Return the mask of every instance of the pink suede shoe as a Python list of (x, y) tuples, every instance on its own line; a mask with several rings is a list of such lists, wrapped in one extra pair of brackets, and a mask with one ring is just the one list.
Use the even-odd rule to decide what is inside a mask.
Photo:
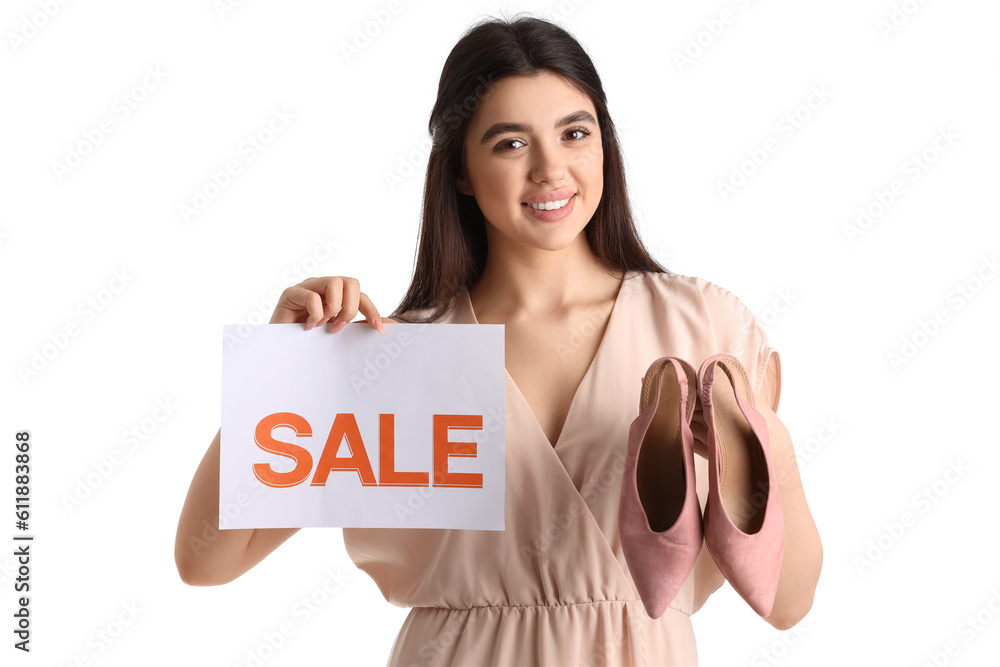
[(703, 544), (702, 519), (694, 478), (693, 437), (690, 425), (697, 399), (697, 374), (687, 362), (674, 357), (661, 357), (650, 365), (641, 383), (640, 413), (630, 427), (626, 460), (619, 505), (619, 530), (623, 553), (640, 597), (649, 616), (658, 619), (670, 604), (692, 570)]
[(709, 476), (709, 493), (705, 508), (704, 525), (705, 541), (710, 553), (724, 575), (739, 595), (762, 617), (770, 615), (776, 594), (783, 551), (783, 519), (766, 421), (755, 409), (751, 386), (745, 370), (737, 359), (724, 353), (706, 358), (698, 372), (701, 405), (707, 429)]

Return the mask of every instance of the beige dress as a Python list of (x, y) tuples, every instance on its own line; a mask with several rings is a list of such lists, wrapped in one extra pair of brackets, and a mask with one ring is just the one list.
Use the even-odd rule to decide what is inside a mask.
[[(751, 311), (730, 292), (698, 277), (629, 271), (617, 295), (602, 341), (575, 394), (556, 444), (552, 446), (510, 375), (506, 373), (506, 474), (504, 531), (343, 528), (345, 546), (354, 563), (372, 577), (389, 603), (411, 608), (391, 649), (388, 665), (697, 665), (697, 650), (690, 617), (724, 581), (704, 545), (697, 565), (666, 612), (658, 620), (648, 617), (635, 589), (619, 540), (617, 514), (628, 428), (638, 414), (640, 381), (649, 365), (660, 356), (679, 356), (698, 368), (705, 358), (720, 351), (737, 357), (747, 370), (756, 396), (763, 385), (776, 411), (780, 390), (780, 360)], [(466, 289), (458, 294), (456, 309), (441, 322), (478, 324)], [(707, 461), (696, 455), (699, 498), (703, 508), (707, 493)]]

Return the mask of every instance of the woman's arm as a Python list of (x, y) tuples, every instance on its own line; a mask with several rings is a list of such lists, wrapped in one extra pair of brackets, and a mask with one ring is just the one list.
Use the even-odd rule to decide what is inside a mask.
[(810, 610), (822, 565), (823, 553), (819, 534), (806, 501), (789, 432), (771, 408), (773, 402), (775, 387), (766, 381), (755, 399), (755, 408), (766, 420), (784, 522), (784, 545), (777, 592), (771, 614), (764, 619), (778, 630), (785, 630), (797, 624)]
[[(806, 502), (789, 433), (771, 407), (776, 403), (778, 385), (774, 380), (776, 374), (769, 371), (755, 400), (755, 408), (766, 420), (783, 516), (784, 542), (778, 587), (771, 614), (764, 619), (775, 628), (785, 630), (797, 624), (811, 608), (822, 564), (823, 554), (819, 535)], [(706, 547), (699, 557), (695, 567), (695, 610), (699, 609), (711, 594), (725, 582), (725, 578)], [(692, 422), (696, 455), (707, 460), (707, 427), (704, 422), (700, 401)], [(699, 463), (699, 480), (707, 479), (708, 471), (707, 463)], [(771, 365), (776, 364), (777, 354), (770, 358)]]
[(206, 586), (224, 584), (234, 580), (253, 567), (300, 529), (300, 528), (219, 530), (220, 429), (208, 449), (193, 478), (180, 516), (175, 541), (175, 561), (181, 580), (190, 585)]
[[(220, 429), (205, 454), (192, 480), (179, 520), (175, 541), (175, 561), (181, 580), (190, 585), (220, 585), (234, 580), (252, 568), (300, 529), (298, 528), (253, 529), (239, 529), (219, 530)], [(309, 279), (310, 286), (326, 293), (327, 286), (335, 282), (333, 278)], [(297, 286), (286, 291), (291, 304), (285, 310), (293, 309), (296, 293), (308, 294), (308, 290)], [(324, 324), (329, 318), (321, 318), (321, 309), (317, 308), (312, 317)], [(287, 312), (280, 317), (272, 317), (271, 323), (289, 321)], [(382, 322), (397, 323), (395, 319), (386, 316)], [(335, 286), (343, 287), (338, 277)], [(352, 314), (349, 309), (348, 316), (352, 318), (357, 311)], [(367, 318), (359, 322), (368, 324)], [(294, 316), (301, 320), (305, 315)], [(367, 303), (367, 296), (361, 293)]]

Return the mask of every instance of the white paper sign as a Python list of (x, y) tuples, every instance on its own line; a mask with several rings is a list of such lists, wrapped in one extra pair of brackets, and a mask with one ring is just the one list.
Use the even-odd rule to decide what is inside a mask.
[(224, 325), (220, 485), (220, 529), (324, 526), (504, 530), (505, 450), (504, 325), (385, 323), (382, 335), (366, 324), (352, 323), (335, 335), (322, 327), (307, 330), (300, 324)]

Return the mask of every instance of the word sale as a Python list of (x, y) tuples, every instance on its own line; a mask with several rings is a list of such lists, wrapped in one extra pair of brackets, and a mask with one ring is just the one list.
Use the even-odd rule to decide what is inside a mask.
[[(355, 416), (349, 413), (337, 414), (309, 485), (324, 486), (331, 471), (355, 471), (364, 486), (395, 486), (428, 487), (430, 473), (415, 471), (395, 471), (394, 434), (394, 414), (379, 414), (379, 480), (375, 476)], [(262, 450), (292, 459), (295, 463), (295, 468), (287, 472), (276, 472), (269, 464), (257, 463), (253, 465), (254, 474), (265, 485), (278, 488), (296, 486), (305, 481), (313, 470), (313, 456), (307, 449), (298, 445), (275, 440), (272, 435), (273, 428), (290, 427), (298, 437), (312, 437), (312, 429), (307, 420), (295, 413), (283, 412), (269, 415), (258, 423), (255, 430), (255, 443)], [(483, 430), (482, 415), (433, 415), (433, 487), (483, 488), (482, 473), (449, 472), (448, 457), (477, 457), (477, 442), (454, 442), (449, 440), (449, 430)], [(352, 455), (338, 458), (337, 453), (345, 437)]]

